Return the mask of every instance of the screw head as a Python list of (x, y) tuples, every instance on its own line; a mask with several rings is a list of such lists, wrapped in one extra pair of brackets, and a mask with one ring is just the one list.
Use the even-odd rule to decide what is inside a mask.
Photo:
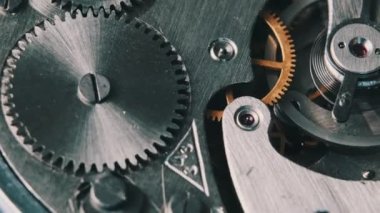
[(373, 45), (371, 41), (365, 38), (361, 37), (356, 37), (352, 39), (349, 45), (349, 47), (351, 54), (358, 58), (365, 58), (369, 56), (372, 53), (373, 49)]
[(344, 107), (345, 105), (349, 105), (350, 104), (349, 102), (351, 94), (349, 93), (346, 93), (342, 94), (339, 98), (339, 103), (338, 101), (339, 106)]
[(90, 105), (98, 103), (100, 103), (109, 95), (110, 91), (110, 84), (107, 78), (99, 74), (88, 73), (81, 78), (78, 85), (78, 96), (81, 101), (86, 104)]
[(338, 45), (338, 47), (342, 49), (346, 47), (344, 46), (346, 46), (344, 42), (339, 42)]
[(250, 131), (255, 130), (255, 129), (258, 125), (260, 121), (259, 119), (259, 115), (253, 110), (251, 106), (246, 106), (242, 107), (236, 112), (235, 119), (236, 124), (242, 129), (248, 131)]
[(376, 56), (377, 55), (380, 55), (380, 48), (377, 48), (375, 51)]
[(370, 170), (367, 170), (362, 172), (362, 176), (364, 180), (370, 180), (374, 178), (375, 178), (376, 174), (374, 171)]
[(211, 43), (210, 48), (210, 57), (216, 61), (229, 61), (235, 58), (237, 54), (238, 50), (237, 46), (236, 45), (233, 41), (227, 38), (219, 38)]

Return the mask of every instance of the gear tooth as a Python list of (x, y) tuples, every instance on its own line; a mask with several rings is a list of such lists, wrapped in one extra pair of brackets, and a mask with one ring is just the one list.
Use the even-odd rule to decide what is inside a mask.
[(109, 16), (114, 18), (116, 20), (120, 18), (120, 17), (117, 16), (117, 11), (121, 11), (116, 7), (115, 6), (111, 7), (109, 12), (107, 14), (107, 10), (105, 13), (105, 17)]
[(108, 163), (107, 166), (111, 171), (114, 171), (119, 167), (121, 166), (117, 163), (119, 162), (114, 162), (112, 163)]
[(116, 9), (119, 11), (126, 11), (130, 8), (132, 8), (132, 6), (130, 2), (131, 1), (126, 1), (128, 2), (121, 2), (118, 4), (120, 9)]
[(206, 118), (212, 121), (216, 122), (220, 122), (222, 119), (223, 115), (223, 111), (215, 110), (208, 110), (206, 113)]
[[(120, 21), (124, 23), (128, 23), (127, 24), (131, 22), (133, 22), (134, 19), (131, 19), (126, 13), (122, 13), (124, 14), (119, 15), (119, 22)], [(133, 23), (136, 24), (136, 22)], [(114, 16), (117, 17), (118, 17), (118, 16)]]
[(80, 163), (76, 171), (75, 170), (75, 175), (78, 176), (83, 176), (86, 172), (85, 164), (84, 163)]
[(136, 156), (134, 157), (133, 157), (127, 160), (127, 164), (131, 166), (129, 167), (137, 167), (138, 165), (137, 156)]
[(74, 172), (74, 162), (72, 160), (68, 161), (68, 162), (63, 169), (66, 173), (71, 174), (75, 173)]
[(173, 116), (172, 122), (176, 124), (177, 125), (181, 126), (183, 123), (184, 117), (180, 115), (176, 114)]
[(12, 54), (14, 58), (19, 59), (20, 59), (20, 55), (22, 54), (22, 50), (18, 48), (16, 48), (12, 50), (11, 53)]
[(85, 13), (87, 17), (92, 17), (90, 18), (94, 17), (97, 17), (98, 15), (95, 11), (93, 7), (89, 7), (88, 9), (83, 9), (83, 11), (87, 11)]
[(127, 164), (123, 162), (125, 161), (120, 161), (122, 162), (114, 162), (113, 165), (112, 164), (110, 170), (114, 171), (118, 171), (125, 170), (126, 168), (126, 166), (123, 166), (125, 167), (122, 166)]
[[(154, 145), (157, 150), (162, 150), (166, 148), (167, 146), (166, 142), (162, 139), (160, 138), (161, 139), (156, 141), (155, 140)], [(167, 136), (161, 136), (165, 138)]]
[(186, 98), (184, 99), (178, 99), (177, 102), (180, 106), (181, 104), (183, 108), (181, 109), (187, 109), (188, 105), (189, 107), (190, 101), (190, 100)]
[(164, 142), (165, 146), (168, 144), (172, 144), (173, 143), (173, 139), (172, 135), (168, 132), (163, 134), (160, 136), (161, 141)]
[[(107, 18), (108, 16), (108, 15), (104, 7), (101, 7), (97, 12), (97, 16), (103, 17)], [(111, 10), (110, 16), (113, 17), (112, 11)], [(94, 10), (93, 12), (95, 13)]]
[(32, 145), (36, 143), (37, 141), (36, 139), (29, 136), (25, 137), (24, 135), (22, 138), (21, 136), (21, 142), (26, 145)]
[(4, 76), (2, 80), (2, 82), (10, 83), (10, 80), (14, 77), (13, 73), (13, 71), (14, 73), (13, 68), (6, 66), (3, 70), (3, 76)]
[(177, 80), (177, 84), (181, 85), (185, 85), (186, 87), (186, 89), (182, 89), (178, 91), (180, 91), (179, 94), (188, 94), (190, 93), (188, 85), (189, 87), (190, 83), (190, 80), (188, 76), (181, 76), (180, 79)]
[(160, 48), (167, 48), (171, 46), (169, 42), (163, 42), (160, 44)]
[(177, 127), (177, 125), (173, 123), (174, 124), (169, 125), (169, 127), (165, 130), (168, 132), (161, 135), (167, 137), (165, 138), (170, 138), (170, 139), (174, 138), (175, 134), (176, 136), (178, 132), (180, 129), (178, 125)]
[(152, 158), (154, 157), (152, 156), (157, 156), (159, 153), (158, 149), (155, 147), (155, 143), (151, 145), (147, 148), (147, 149), (146, 151), (149, 157)]
[(18, 59), (16, 59), (11, 56), (9, 56), (6, 60), (6, 65), (11, 68), (14, 69), (16, 68), (16, 60)]
[(27, 135), (27, 129), (25, 128), (25, 124), (17, 119), (15, 118), (13, 126), (14, 125), (18, 127), (16, 131), (16, 135), (21, 136)]
[(49, 151), (44, 151), (42, 154), (42, 160), (46, 162), (50, 162), (52, 160), (54, 153), (53, 153)]
[(96, 15), (91, 12), (92, 11), (92, 7), (84, 7), (81, 5), (80, 4), (77, 8), (73, 7), (71, 7), (75, 10), (76, 10), (84, 16), (82, 17), (93, 17)]
[(98, 173), (99, 170), (97, 169), (99, 168), (98, 165), (99, 164), (94, 164), (96, 163), (92, 164), (91, 165), (88, 170), (88, 171), (85, 172), (88, 173), (94, 174)]
[[(43, 22), (47, 22), (50, 26), (54, 26), (56, 21), (65, 21), (65, 14), (61, 15), (61, 16), (57, 14), (54, 14), (52, 19), (50, 20), (46, 20)], [(46, 25), (46, 23), (44, 24)], [(46, 26), (44, 27), (46, 28)]]
[(180, 127), (184, 124), (183, 123), (184, 118), (181, 116), (178, 115), (173, 117), (176, 117), (172, 119), (172, 121), (176, 126)]
[(179, 66), (175, 71), (175, 74), (178, 75), (186, 75), (187, 77), (187, 71), (184, 65)]
[(121, 11), (121, 5), (116, 3), (112, 3), (112, 4), (108, 6), (110, 7), (108, 7), (110, 11), (115, 11), (115, 15), (116, 13), (116, 11)]
[(181, 99), (185, 99), (189, 100), (186, 102), (190, 103), (190, 95), (191, 97), (190, 90), (188, 88), (184, 87), (184, 89), (181, 89), (177, 91), (177, 94), (180, 95), (180, 96)]
[(8, 103), (5, 105), (8, 106), (12, 108), (12, 109), (15, 108), (15, 104), (12, 102), (14, 97), (12, 93), (6, 93), (8, 94), (4, 95), (4, 102)]
[[(176, 49), (172, 46), (171, 45), (166, 48), (170, 48), (169, 49), (166, 54), (168, 56), (173, 56), (177, 55), (177, 53)], [(161, 42), (164, 43), (166, 42)], [(168, 43), (167, 41), (166, 43)]]
[(32, 151), (35, 153), (40, 153), (46, 148), (44, 146), (40, 145), (35, 143), (35, 144), (32, 145)]
[(272, 106), (277, 103), (275, 103), (275, 100), (274, 100), (270, 101), (272, 102), (267, 103), (267, 105)]
[(18, 41), (17, 46), (23, 51), (24, 51), (28, 43), (26, 40), (22, 39)]
[(59, 169), (61, 169), (64, 163), (64, 158), (63, 157), (59, 157), (55, 159), (52, 164), (53, 166)]
[(138, 155), (137, 156), (138, 161), (141, 162), (145, 162), (149, 160), (148, 155), (145, 150), (144, 152), (142, 152)]
[(182, 66), (183, 64), (182, 57), (181, 57), (178, 55), (171, 55), (170, 57), (172, 65)]
[(125, 160), (123, 161), (118, 162), (119, 165), (122, 170), (124, 170), (128, 169), (128, 166), (126, 161)]
[(26, 33), (25, 36), (25, 41), (27, 41), (27, 43), (30, 43), (35, 36), (34, 37), (33, 33), (29, 32), (30, 33)]

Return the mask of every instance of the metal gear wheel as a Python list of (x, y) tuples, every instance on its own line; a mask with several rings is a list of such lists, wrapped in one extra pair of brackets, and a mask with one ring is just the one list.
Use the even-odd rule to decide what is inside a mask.
[(296, 56), (295, 51), (295, 47), (293, 43), (293, 40), (287, 28), (278, 16), (273, 13), (264, 13), (263, 18), (273, 33), (278, 43), (281, 50), (281, 60), (277, 61), (261, 59), (253, 59), (252, 62), (257, 66), (263, 67), (267, 69), (278, 71), (281, 72), (275, 84), (267, 94), (262, 100), (265, 104), (269, 105), (273, 105), (277, 103), (285, 93), (292, 82), (293, 74), (295, 71)]
[(46, 21), (25, 35), (11, 52), (3, 71), (1, 88), (3, 112), (8, 124), (16, 139), (32, 153), (55, 166), (72, 172), (80, 170), (86, 173), (92, 169), (99, 171), (105, 166), (112, 169), (136, 165), (142, 160), (148, 160), (149, 156), (157, 154), (157, 146), (163, 147), (174, 140), (183, 125), (183, 119), (186, 114), (190, 100), (190, 88), (188, 75), (181, 58), (175, 49), (161, 33), (142, 21), (135, 19), (129, 22), (125, 15), (121, 19), (113, 13), (108, 16), (102, 9), (98, 16), (90, 12), (85, 16), (79, 13), (74, 17), (67, 13), (64, 21), (58, 18), (52, 23)]
[[(273, 70), (277, 71), (280, 73), (275, 83), (271, 88), (269, 92), (261, 99), (264, 103), (271, 106), (277, 103), (285, 93), (288, 89), (292, 80), (295, 71), (296, 61), (295, 47), (293, 43), (293, 40), (286, 26), (276, 14), (272, 13), (263, 13), (262, 17), (273, 33), (281, 51), (281, 59), (277, 61), (264, 59), (253, 59), (252, 61), (254, 65)], [(211, 120), (221, 122), (223, 114), (223, 110), (209, 109), (207, 112), (207, 118)], [(226, 105), (232, 102), (234, 98), (234, 93), (233, 89), (227, 89), (225, 94), (226, 100)]]

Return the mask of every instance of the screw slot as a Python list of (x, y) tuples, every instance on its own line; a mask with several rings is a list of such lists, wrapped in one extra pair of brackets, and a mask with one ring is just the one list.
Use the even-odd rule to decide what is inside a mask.
[(255, 130), (259, 123), (260, 122), (258, 114), (253, 110), (251, 106), (246, 106), (242, 107), (236, 112), (235, 119), (236, 124), (242, 129), (248, 131), (250, 131)]
[(238, 52), (238, 49), (235, 43), (231, 40), (227, 38), (219, 38), (211, 43), (209, 50), (211, 58), (216, 61), (222, 61), (224, 62), (229, 61), (235, 58)]

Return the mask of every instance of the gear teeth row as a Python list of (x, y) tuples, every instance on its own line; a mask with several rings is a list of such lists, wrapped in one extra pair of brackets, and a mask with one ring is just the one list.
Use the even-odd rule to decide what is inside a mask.
[[(79, 176), (92, 172), (101, 172), (105, 170), (125, 170), (130, 169), (134, 170), (142, 167), (153, 159), (169, 145), (173, 143), (183, 124), (189, 108), (191, 92), (189, 78), (183, 60), (178, 54), (176, 50), (162, 34), (151, 26), (135, 18), (131, 20), (126, 14), (118, 15), (116, 10), (112, 9), (108, 12), (103, 7), (95, 11), (92, 7), (87, 10), (75, 10), (78, 12), (72, 13), (66, 12), (63, 17), (56, 16), (51, 20), (47, 20), (37, 25), (20, 40), (10, 53), (9, 57), (7, 58), (3, 72), (1, 92), (2, 106), (6, 118), (11, 125), (11, 130), (18, 140), (22, 142), (27, 150), (34, 154), (44, 162), (49, 164), (55, 169), (62, 170), (69, 174), (73, 174)], [(180, 86), (177, 91), (180, 97), (177, 101), (178, 105), (174, 112), (172, 123), (160, 137), (160, 139), (151, 144), (143, 153), (137, 154), (133, 157), (120, 162), (115, 162), (112, 164), (92, 164), (87, 166), (83, 163), (68, 159), (63, 156), (58, 156), (53, 151), (47, 150), (45, 146), (38, 144), (37, 139), (33, 138), (24, 124), (18, 120), (18, 115), (12, 100), (13, 98), (12, 90), (13, 86), (12, 81), (16, 67), (16, 63), (28, 45), (35, 38), (44, 33), (47, 29), (55, 27), (57, 21), (64, 21), (68, 19), (75, 19), (79, 17), (98, 17), (113, 18), (141, 30), (153, 40), (157, 42), (159, 46), (170, 59), (174, 69), (175, 75), (178, 76), (176, 83)]]
[[(108, 12), (112, 11), (116, 11), (117, 13), (126, 12), (133, 10), (133, 8), (140, 7), (144, 6), (145, 2), (144, 0), (119, 0), (119, 3), (115, 2), (94, 0), (94, 4), (92, 5), (85, 5), (79, 2), (75, 4), (75, 0), (52, 0), (52, 3), (56, 5), (62, 9), (62, 10), (67, 11), (72, 13), (77, 11), (78, 10), (82, 11), (86, 13), (90, 10), (97, 11), (102, 9)], [(103, 3), (98, 3), (95, 1), (101, 2)]]

